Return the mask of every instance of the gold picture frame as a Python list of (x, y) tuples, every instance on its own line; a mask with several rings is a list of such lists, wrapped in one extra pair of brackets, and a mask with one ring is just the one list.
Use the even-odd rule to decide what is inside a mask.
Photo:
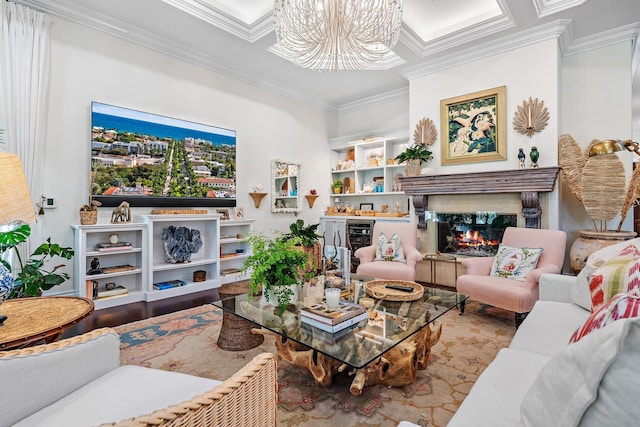
[(441, 100), (441, 165), (448, 165), (501, 160), (506, 160), (506, 119), (505, 102), (506, 86), (494, 88)]

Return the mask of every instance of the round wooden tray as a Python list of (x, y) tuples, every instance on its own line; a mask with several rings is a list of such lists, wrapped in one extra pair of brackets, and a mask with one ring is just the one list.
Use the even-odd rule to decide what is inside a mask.
[[(390, 301), (411, 301), (423, 298), (424, 290), (423, 286), (415, 282), (396, 280), (375, 280), (366, 283), (366, 294), (374, 298)], [(398, 285), (412, 287), (414, 292), (407, 292), (386, 288), (387, 285)]]

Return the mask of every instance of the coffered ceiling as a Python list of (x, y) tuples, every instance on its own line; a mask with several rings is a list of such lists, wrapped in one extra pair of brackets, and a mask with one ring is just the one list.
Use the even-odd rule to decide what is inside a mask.
[(333, 109), (350, 107), (364, 99), (381, 94), (407, 93), (408, 78), (509, 49), (524, 46), (546, 38), (558, 38), (564, 55), (622, 40), (636, 40), (640, 29), (640, 0), (404, 0), (403, 24), (400, 39), (392, 54), (370, 68), (361, 71), (320, 72), (301, 69), (279, 55), (272, 16), (273, 0), (10, 0), (67, 19), (253, 84)]

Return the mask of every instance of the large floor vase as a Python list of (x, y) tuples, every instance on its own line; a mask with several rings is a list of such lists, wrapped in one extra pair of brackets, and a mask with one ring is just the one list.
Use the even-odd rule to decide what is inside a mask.
[(630, 231), (622, 231), (618, 232), (612, 231), (579, 230), (579, 236), (572, 245), (570, 249), (570, 262), (571, 268), (574, 274), (578, 274), (584, 267), (589, 256), (594, 252), (605, 247), (610, 246), (635, 237), (637, 233)]

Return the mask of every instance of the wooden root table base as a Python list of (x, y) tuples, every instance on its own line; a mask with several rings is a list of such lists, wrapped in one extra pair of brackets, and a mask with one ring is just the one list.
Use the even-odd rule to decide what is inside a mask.
[[(224, 350), (233, 351), (242, 351), (254, 348), (262, 344), (265, 336), (253, 334), (251, 329), (256, 326), (249, 321), (231, 313), (226, 308), (223, 312), (223, 320), (217, 343), (218, 347)], [(218, 290), (219, 295), (225, 308), (230, 307), (236, 303), (232, 297), (248, 293), (248, 281), (241, 281), (222, 285)], [(224, 299), (231, 298), (227, 300)]]
[[(394, 387), (400, 387), (414, 383), (417, 377), (417, 371), (426, 369), (429, 355), (432, 347), (437, 343), (440, 337), (442, 325), (438, 323), (428, 325), (405, 341), (400, 343), (377, 359), (363, 368), (348, 373), (355, 376), (349, 390), (355, 396), (359, 396), (362, 392), (363, 388), (368, 385), (383, 384)], [(324, 387), (331, 386), (334, 374), (345, 371), (349, 366), (303, 345), (264, 329), (254, 329), (252, 333), (260, 335), (274, 335), (278, 357), (291, 363), (309, 370), (318, 385)]]

